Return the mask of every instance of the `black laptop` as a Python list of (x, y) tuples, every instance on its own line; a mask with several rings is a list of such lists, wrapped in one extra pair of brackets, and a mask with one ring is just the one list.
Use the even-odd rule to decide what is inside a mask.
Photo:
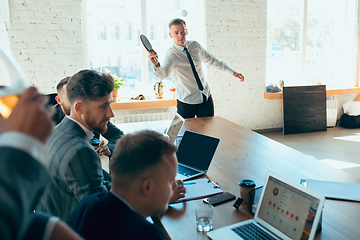
[(220, 141), (220, 139), (205, 135), (189, 131), (185, 131), (185, 132), (178, 148), (178, 152), (176, 153), (178, 161), (178, 173), (176, 179), (186, 180), (190, 179), (206, 174), (214, 155)]

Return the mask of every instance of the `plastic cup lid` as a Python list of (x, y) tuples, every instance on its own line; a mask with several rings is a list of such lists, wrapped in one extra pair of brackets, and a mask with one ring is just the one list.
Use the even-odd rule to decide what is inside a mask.
[(243, 180), (239, 182), (239, 186), (246, 188), (252, 188), (256, 186), (255, 181), (247, 179), (246, 179), (244, 180)]

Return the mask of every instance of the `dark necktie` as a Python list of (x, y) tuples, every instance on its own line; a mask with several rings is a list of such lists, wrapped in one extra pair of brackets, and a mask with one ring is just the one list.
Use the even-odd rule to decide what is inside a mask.
[(197, 83), (198, 87), (200, 90), (201, 92), (204, 89), (199, 77), (194, 65), (193, 61), (190, 54), (187, 49), (186, 46), (184, 49), (186, 53), (190, 63), (193, 73)]

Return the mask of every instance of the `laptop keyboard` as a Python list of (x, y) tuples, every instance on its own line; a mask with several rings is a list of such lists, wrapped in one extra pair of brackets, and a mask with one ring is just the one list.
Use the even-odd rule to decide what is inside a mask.
[(275, 240), (275, 238), (271, 236), (253, 223), (249, 223), (249, 224), (242, 225), (238, 227), (230, 229), (245, 240), (263, 240), (261, 239), (268, 240)]
[(178, 165), (178, 173), (179, 173), (183, 175), (189, 177), (187, 176), (192, 176), (200, 172), (197, 171), (186, 167), (185, 167), (181, 165)]

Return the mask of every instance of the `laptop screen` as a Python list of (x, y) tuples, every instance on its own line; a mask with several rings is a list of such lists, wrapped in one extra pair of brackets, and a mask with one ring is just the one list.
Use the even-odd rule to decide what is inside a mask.
[(216, 150), (219, 143), (220, 139), (188, 131), (186, 131), (182, 139), (176, 154), (178, 159), (178, 162), (191, 167), (202, 170), (207, 170), (209, 167)]
[(269, 176), (268, 182), (264, 193), (260, 208), (258, 210), (258, 217), (283, 233), (292, 239), (308, 239), (314, 221), (315, 215), (318, 210), (319, 203), (319, 199), (289, 185), (271, 176)]
[(182, 127), (185, 122), (185, 120), (182, 116), (177, 113), (176, 113), (166, 133), (168, 135), (169, 139), (172, 143), (174, 143), (178, 133), (179, 133)]

